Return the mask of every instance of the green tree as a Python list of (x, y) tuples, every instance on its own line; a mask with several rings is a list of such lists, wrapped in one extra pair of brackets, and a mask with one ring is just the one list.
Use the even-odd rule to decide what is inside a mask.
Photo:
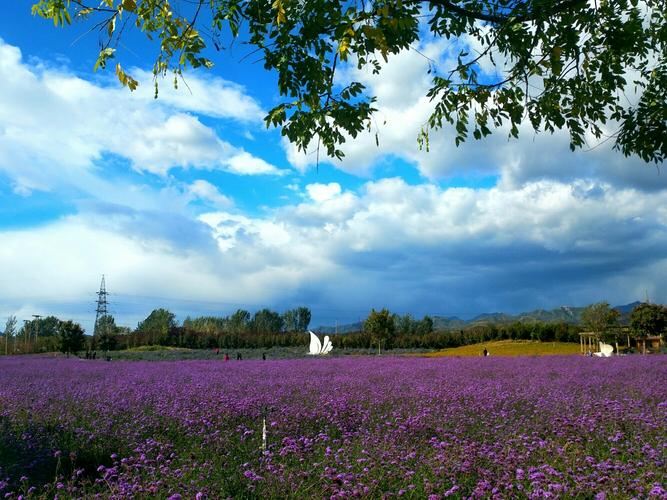
[(176, 325), (175, 315), (166, 309), (160, 308), (152, 311), (146, 319), (138, 324), (136, 331), (140, 335), (144, 336), (146, 340), (155, 345), (161, 342), (168, 337), (170, 328), (175, 327)]
[(383, 345), (386, 348), (391, 347), (391, 340), (395, 332), (395, 323), (393, 315), (388, 310), (383, 308), (380, 312), (373, 309), (364, 323), (364, 331), (370, 335), (372, 344), (378, 344), (378, 352), (380, 352)]
[(188, 329), (201, 333), (213, 336), (216, 336), (223, 332), (227, 326), (228, 321), (226, 318), (210, 316), (204, 316), (193, 318), (188, 317), (183, 321), (183, 326)]
[(286, 332), (303, 332), (307, 330), (311, 320), (311, 310), (307, 307), (298, 307), (298, 308), (287, 310), (283, 315), (283, 327)]
[(103, 315), (98, 320), (95, 326), (94, 337), (95, 342), (94, 343), (98, 348), (104, 351), (107, 351), (116, 349), (118, 342), (116, 336), (118, 333), (114, 317), (111, 315)]
[(12, 348), (13, 346), (13, 342), (17, 332), (16, 326), (17, 322), (16, 316), (12, 315), (7, 319), (3, 333), (4, 339), (4, 344), (5, 355), (8, 355), (10, 351), (9, 343), (9, 339), (12, 338)]
[(433, 320), (430, 316), (426, 315), (423, 319), (416, 323), (415, 328), (415, 333), (419, 335), (426, 335), (432, 333), (434, 329), (434, 324)]
[(296, 308), (297, 318), (297, 332), (303, 332), (307, 330), (310, 324), (311, 320), (311, 312), (309, 308), (304, 306)]
[(586, 328), (595, 333), (602, 338), (606, 337), (610, 329), (611, 329), (617, 325), (620, 314), (617, 310), (611, 308), (608, 302), (604, 301), (590, 305), (583, 310), (581, 316), (582, 322)]
[(33, 335), (37, 334), (40, 337), (52, 337), (58, 335), (58, 329), (60, 325), (60, 320), (54, 316), (47, 316), (43, 318), (37, 318), (33, 320), (26, 321), (21, 330), (25, 329)]
[(406, 314), (402, 316), (395, 315), (394, 320), (396, 332), (400, 335), (409, 335), (414, 332), (415, 326), (415, 322), (410, 314)]
[(298, 331), (298, 319), (296, 309), (291, 309), (284, 312), (282, 317), (283, 319), (283, 323), (285, 331), (290, 332), (294, 332)]
[[(153, 72), (156, 76), (173, 73), (176, 86), (183, 69), (214, 66), (205, 54), (209, 44), (220, 51), (222, 40), (241, 38), (269, 71), (276, 71), (278, 91), (283, 98), (265, 117), (267, 125), (281, 126), (282, 134), (304, 151), (314, 139), (332, 158), (344, 156), (339, 147), (345, 140), (373, 127), (374, 99), (357, 80), (341, 85), (335, 77), (336, 71), (352, 66), (378, 74), (392, 55), (419, 45), (422, 37), (447, 38), (458, 53), (455, 63), (441, 68), (437, 62), (429, 60), (431, 116), (419, 135), (420, 143), (428, 149), (429, 130), (453, 123), (457, 145), (471, 133), (476, 140), (491, 134), (493, 128), (509, 125), (510, 136), (518, 137), (520, 124), (527, 121), (535, 131), (568, 130), (572, 150), (584, 146), (587, 132), (599, 139), (606, 138), (605, 125), (610, 127), (616, 148), (626, 155), (636, 155), (646, 161), (661, 162), (667, 155), (667, 38), (664, 34), (667, 16), (664, 0), (620, 0), (596, 2), (581, 0), (253, 0), (179, 2), (175, 9), (168, 0), (38, 0), (31, 11), (61, 27), (71, 23), (73, 19), (85, 20), (100, 31), (101, 47), (94, 69), (103, 68), (114, 58), (126, 25), (135, 25), (151, 40), (159, 41)], [(114, 68), (119, 81), (133, 91), (139, 83), (117, 63)]]
[(66, 321), (60, 321), (58, 330), (59, 342), (59, 350), (69, 356), (70, 352), (75, 354), (83, 349), (85, 342), (84, 331), (80, 325), (70, 320)]
[(94, 335), (100, 335), (104, 334), (111, 335), (116, 333), (116, 329), (115, 318), (111, 315), (102, 315), (97, 321), (95, 325), (95, 330)]
[(58, 344), (55, 340), (59, 333), (60, 320), (54, 316), (45, 316), (47, 317), (25, 321), (19, 332), (18, 336), (24, 339), (24, 346), (25, 352), (31, 351), (36, 352), (42, 349), (53, 349)]
[(251, 328), (254, 333), (277, 333), (283, 330), (283, 319), (279, 313), (265, 308), (255, 313), (251, 323)]
[(115, 350), (118, 345), (118, 341), (115, 334), (102, 333), (98, 336), (96, 342), (97, 347), (102, 350), (105, 351)]
[(661, 334), (667, 327), (667, 307), (658, 304), (642, 303), (635, 307), (631, 313), (630, 318), (630, 327), (636, 336), (642, 338), (652, 335)]
[(239, 309), (229, 317), (228, 316), (227, 323), (230, 333), (237, 334), (241, 334), (246, 333), (249, 327), (250, 317), (250, 313), (245, 310)]

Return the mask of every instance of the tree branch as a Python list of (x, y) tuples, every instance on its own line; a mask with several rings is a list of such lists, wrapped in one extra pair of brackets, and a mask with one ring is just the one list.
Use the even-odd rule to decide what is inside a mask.
[(487, 21), (496, 24), (504, 24), (510, 22), (513, 24), (533, 21), (541, 17), (552, 15), (562, 12), (572, 7), (586, 4), (586, 0), (564, 0), (556, 4), (552, 7), (543, 11), (532, 11), (523, 16), (501, 15), (487, 13), (479, 11), (472, 11), (462, 7), (450, 0), (417, 0), (421, 2), (427, 2), (432, 5), (444, 7), (461, 15), (482, 21)]

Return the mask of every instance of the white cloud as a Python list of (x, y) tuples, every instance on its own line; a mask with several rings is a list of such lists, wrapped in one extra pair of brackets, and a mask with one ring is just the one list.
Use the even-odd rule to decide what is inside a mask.
[(220, 208), (232, 206), (233, 202), (231, 199), (220, 192), (217, 187), (205, 180), (196, 180), (188, 186), (188, 191), (197, 198), (202, 200), (207, 201)]
[[(8, 303), (19, 303), (26, 296), (37, 306), (43, 297), (87, 295), (102, 272), (112, 275), (117, 292), (125, 294), (270, 306), (279, 309), (305, 303), (315, 310), (336, 309), (349, 318), (378, 305), (421, 314), (513, 310), (569, 304), (582, 304), (605, 298), (616, 304), (638, 299), (637, 290), (648, 289), (654, 301), (667, 301), (666, 275), (667, 271), (667, 192), (646, 193), (583, 180), (570, 184), (553, 181), (526, 182), (519, 188), (498, 186), (490, 189), (454, 188), (444, 189), (428, 184), (411, 186), (398, 178), (367, 183), (359, 194), (327, 187), (306, 202), (282, 207), (266, 215), (253, 217), (224, 209), (202, 215), (198, 221), (172, 213), (101, 208), (99, 212), (69, 217), (48, 225), (29, 230), (0, 232), (0, 293)], [(220, 193), (204, 182), (194, 182), (191, 193), (214, 199)]]
[[(281, 145), (291, 166), (300, 172), (303, 173), (312, 166), (317, 164), (317, 160), (315, 152), (304, 152), (299, 150), (295, 144), (290, 142), (286, 137), (281, 137)], [(316, 138), (310, 144), (316, 144)]]
[[(346, 143), (347, 158), (338, 168), (365, 176), (385, 158), (394, 156), (414, 164), (425, 177), (499, 174), (501, 179), (493, 189), (443, 188), (431, 184), (411, 185), (397, 178), (368, 182), (356, 193), (337, 183), (312, 183), (291, 179), (287, 189), (303, 194), (298, 203), (249, 215), (236, 207), (228, 194), (204, 179), (183, 182), (174, 177), (174, 168), (218, 169), (241, 175), (279, 175), (291, 174), (225, 141), (193, 113), (254, 125), (262, 111), (238, 86), (213, 78), (189, 77), (192, 93), (175, 94), (165, 83), (159, 101), (140, 93), (95, 84), (67, 73), (22, 63), (20, 51), (0, 41), (0, 170), (8, 176), (14, 192), (27, 196), (34, 190), (51, 190), (71, 198), (70, 186), (92, 195), (79, 203), (80, 213), (33, 229), (0, 231), (0, 295), (10, 303), (48, 313), (45, 300), (61, 294), (89, 299), (102, 271), (112, 276), (117, 291), (137, 295), (280, 307), (304, 304), (355, 316), (375, 306), (424, 313), (500, 310), (583, 303), (606, 298), (614, 303), (635, 300), (648, 288), (653, 300), (666, 301), (667, 197), (664, 178), (603, 148), (572, 155), (562, 134), (534, 138), (527, 128), (519, 142), (508, 142), (502, 134), (455, 149), (449, 129), (433, 134), (430, 153), (417, 150), (416, 133), (432, 108), (424, 96), (428, 83), (425, 58), (413, 52), (400, 54), (380, 77), (361, 75), (379, 97), (378, 131), (382, 149), (376, 149), (372, 133)], [(115, 179), (97, 167), (108, 153), (128, 160), (137, 171), (161, 175), (159, 189)], [(315, 155), (302, 155), (287, 146), (288, 160), (302, 172), (315, 162)], [(444, 65), (450, 48), (433, 43), (420, 49)], [(186, 207), (194, 200), (204, 201), (213, 211), (194, 219)], [(201, 97), (208, 84), (214, 88), (211, 96)]]
[(246, 152), (240, 152), (229, 158), (224, 161), (225, 165), (230, 172), (241, 175), (285, 175), (290, 172), (280, 169), (259, 158), (253, 156)]
[(337, 196), (341, 193), (341, 186), (337, 183), (333, 182), (328, 184), (322, 184), (318, 183), (310, 184), (306, 186), (306, 190), (309, 196), (313, 201), (317, 202), (321, 202), (329, 200)]
[[(657, 297), (666, 297), (667, 289), (648, 269), (667, 269), (667, 262), (661, 249), (667, 242), (667, 211), (652, 209), (667, 202), (666, 194), (641, 195), (637, 191), (581, 181), (572, 185), (550, 181), (530, 182), (518, 189), (439, 188), (432, 185), (409, 186), (397, 178), (368, 183), (361, 197), (346, 192), (327, 199), (281, 208), (269, 219), (258, 219), (221, 213), (203, 215), (201, 220), (211, 226), (224, 254), (267, 263), (281, 277), (293, 271), (289, 284), (298, 290), (313, 285), (331, 304), (346, 307), (361, 304), (370, 305), (372, 300), (406, 310), (423, 307), (438, 311), (443, 302), (471, 310), (544, 306), (608, 298), (613, 301), (634, 300), (638, 282), (653, 290)], [(613, 289), (604, 286), (610, 282), (625, 284)], [(336, 295), (341, 286), (346, 290), (345, 298)], [(333, 211), (331, 203), (339, 203)]]
[[(447, 124), (443, 129), (430, 131), (429, 151), (418, 149), (417, 134), (426, 124), (435, 104), (425, 96), (431, 85), (431, 75), (427, 74), (430, 60), (440, 75), (445, 75), (455, 67), (458, 50), (468, 43), (473, 52), (479, 49), (479, 43), (466, 37), (458, 41), (432, 40), (393, 56), (377, 76), (366, 68), (358, 69), (353, 63), (340, 70), (337, 80), (341, 85), (353, 80), (359, 81), (366, 85), (368, 94), (377, 96), (376, 109), (371, 132), (363, 132), (354, 139), (349, 138), (341, 147), (346, 156), (341, 162), (322, 156), (318, 159), (346, 172), (369, 178), (375, 168), (380, 173), (385, 162), (390, 163), (392, 158), (399, 158), (415, 166), (423, 177), (434, 180), (463, 176), (472, 179), (488, 176), (499, 176), (502, 182), (518, 186), (525, 182), (544, 179), (572, 182), (578, 179), (590, 179), (647, 190), (667, 189), (667, 176), (658, 175), (654, 165), (649, 165), (636, 158), (625, 158), (617, 151), (612, 151), (612, 141), (598, 146), (601, 141), (591, 136), (587, 137), (589, 146), (574, 153), (570, 152), (568, 131), (536, 134), (528, 121), (520, 125), (520, 139), (509, 139), (509, 127), (498, 128), (491, 136), (479, 141), (470, 138), (459, 147), (455, 146), (455, 130)], [(305, 154), (298, 151), (295, 146), (283, 139), (283, 146), (289, 162), (301, 172), (315, 165), (317, 157), (312, 150)], [(495, 70), (489, 60), (482, 58), (482, 69), (491, 78)], [(505, 62), (496, 57), (496, 62), (502, 70)], [(376, 133), (380, 144), (376, 147)]]
[[(195, 70), (187, 74), (184, 79), (180, 79), (178, 88), (174, 88), (173, 78), (160, 78), (158, 100), (165, 104), (180, 110), (198, 113), (217, 118), (227, 118), (242, 122), (261, 124), (265, 113), (257, 101), (249, 95), (244, 87), (235, 83), (210, 75), (209, 73)], [(132, 96), (140, 102), (144, 102), (154, 97), (154, 85), (152, 73), (136, 68), (131, 70), (131, 75), (141, 83)]]
[[(0, 78), (3, 82), (3, 91), (0, 95), (0, 171), (8, 175), (20, 192), (26, 194), (35, 189), (49, 190), (64, 186), (72, 186), (87, 192), (98, 189), (105, 180), (95, 172), (95, 166), (109, 153), (129, 160), (135, 170), (165, 176), (173, 168), (198, 168), (226, 170), (251, 175), (256, 173), (277, 175), (281, 171), (266, 162), (220, 138), (215, 131), (190, 112), (196, 112), (241, 121), (258, 122), (261, 111), (251, 98), (242, 93), (242, 88), (215, 78), (200, 80), (196, 74), (188, 80), (197, 91), (196, 95), (184, 94), (180, 96), (166, 90), (164, 99), (155, 100), (150, 96), (141, 93), (134, 95), (116, 85), (104, 86), (90, 82), (59, 69), (24, 63), (19, 49), (0, 40)], [(243, 169), (238, 164), (240, 159), (252, 167)], [(203, 91), (208, 83), (211, 91), (210, 96)]]
[(118, 145), (118, 151), (122, 148), (125, 155), (133, 160), (134, 168), (140, 171), (146, 171), (161, 175), (165, 175), (173, 167), (205, 167), (212, 168), (224, 158), (235, 152), (235, 148), (229, 144), (219, 139), (211, 129), (205, 126), (196, 118), (190, 115), (182, 114), (168, 116), (165, 122), (151, 125), (142, 130), (140, 135), (132, 137), (124, 146)]

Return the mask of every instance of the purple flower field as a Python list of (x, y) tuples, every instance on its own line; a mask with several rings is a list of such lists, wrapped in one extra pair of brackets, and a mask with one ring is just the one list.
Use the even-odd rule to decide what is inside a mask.
[[(342, 498), (346, 497), (475, 498), (666, 498), (667, 412), (667, 358), (655, 355), (603, 359), (571, 356), (531, 358), (347, 358), (230, 362), (210, 361), (114, 362), (18, 357), (0, 359), (0, 498), (66, 498), (79, 497), (128, 498)], [(266, 417), (267, 449), (262, 451), (262, 417)]]

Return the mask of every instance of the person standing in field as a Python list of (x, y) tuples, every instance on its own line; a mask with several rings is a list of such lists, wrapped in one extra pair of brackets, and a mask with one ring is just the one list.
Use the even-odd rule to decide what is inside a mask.
[(225, 353), (224, 357), (224, 361), (226, 362), (230, 360), (229, 355), (228, 353)]
[(488, 351), (485, 347), (483, 351), (483, 356), (486, 357), (488, 356)]

